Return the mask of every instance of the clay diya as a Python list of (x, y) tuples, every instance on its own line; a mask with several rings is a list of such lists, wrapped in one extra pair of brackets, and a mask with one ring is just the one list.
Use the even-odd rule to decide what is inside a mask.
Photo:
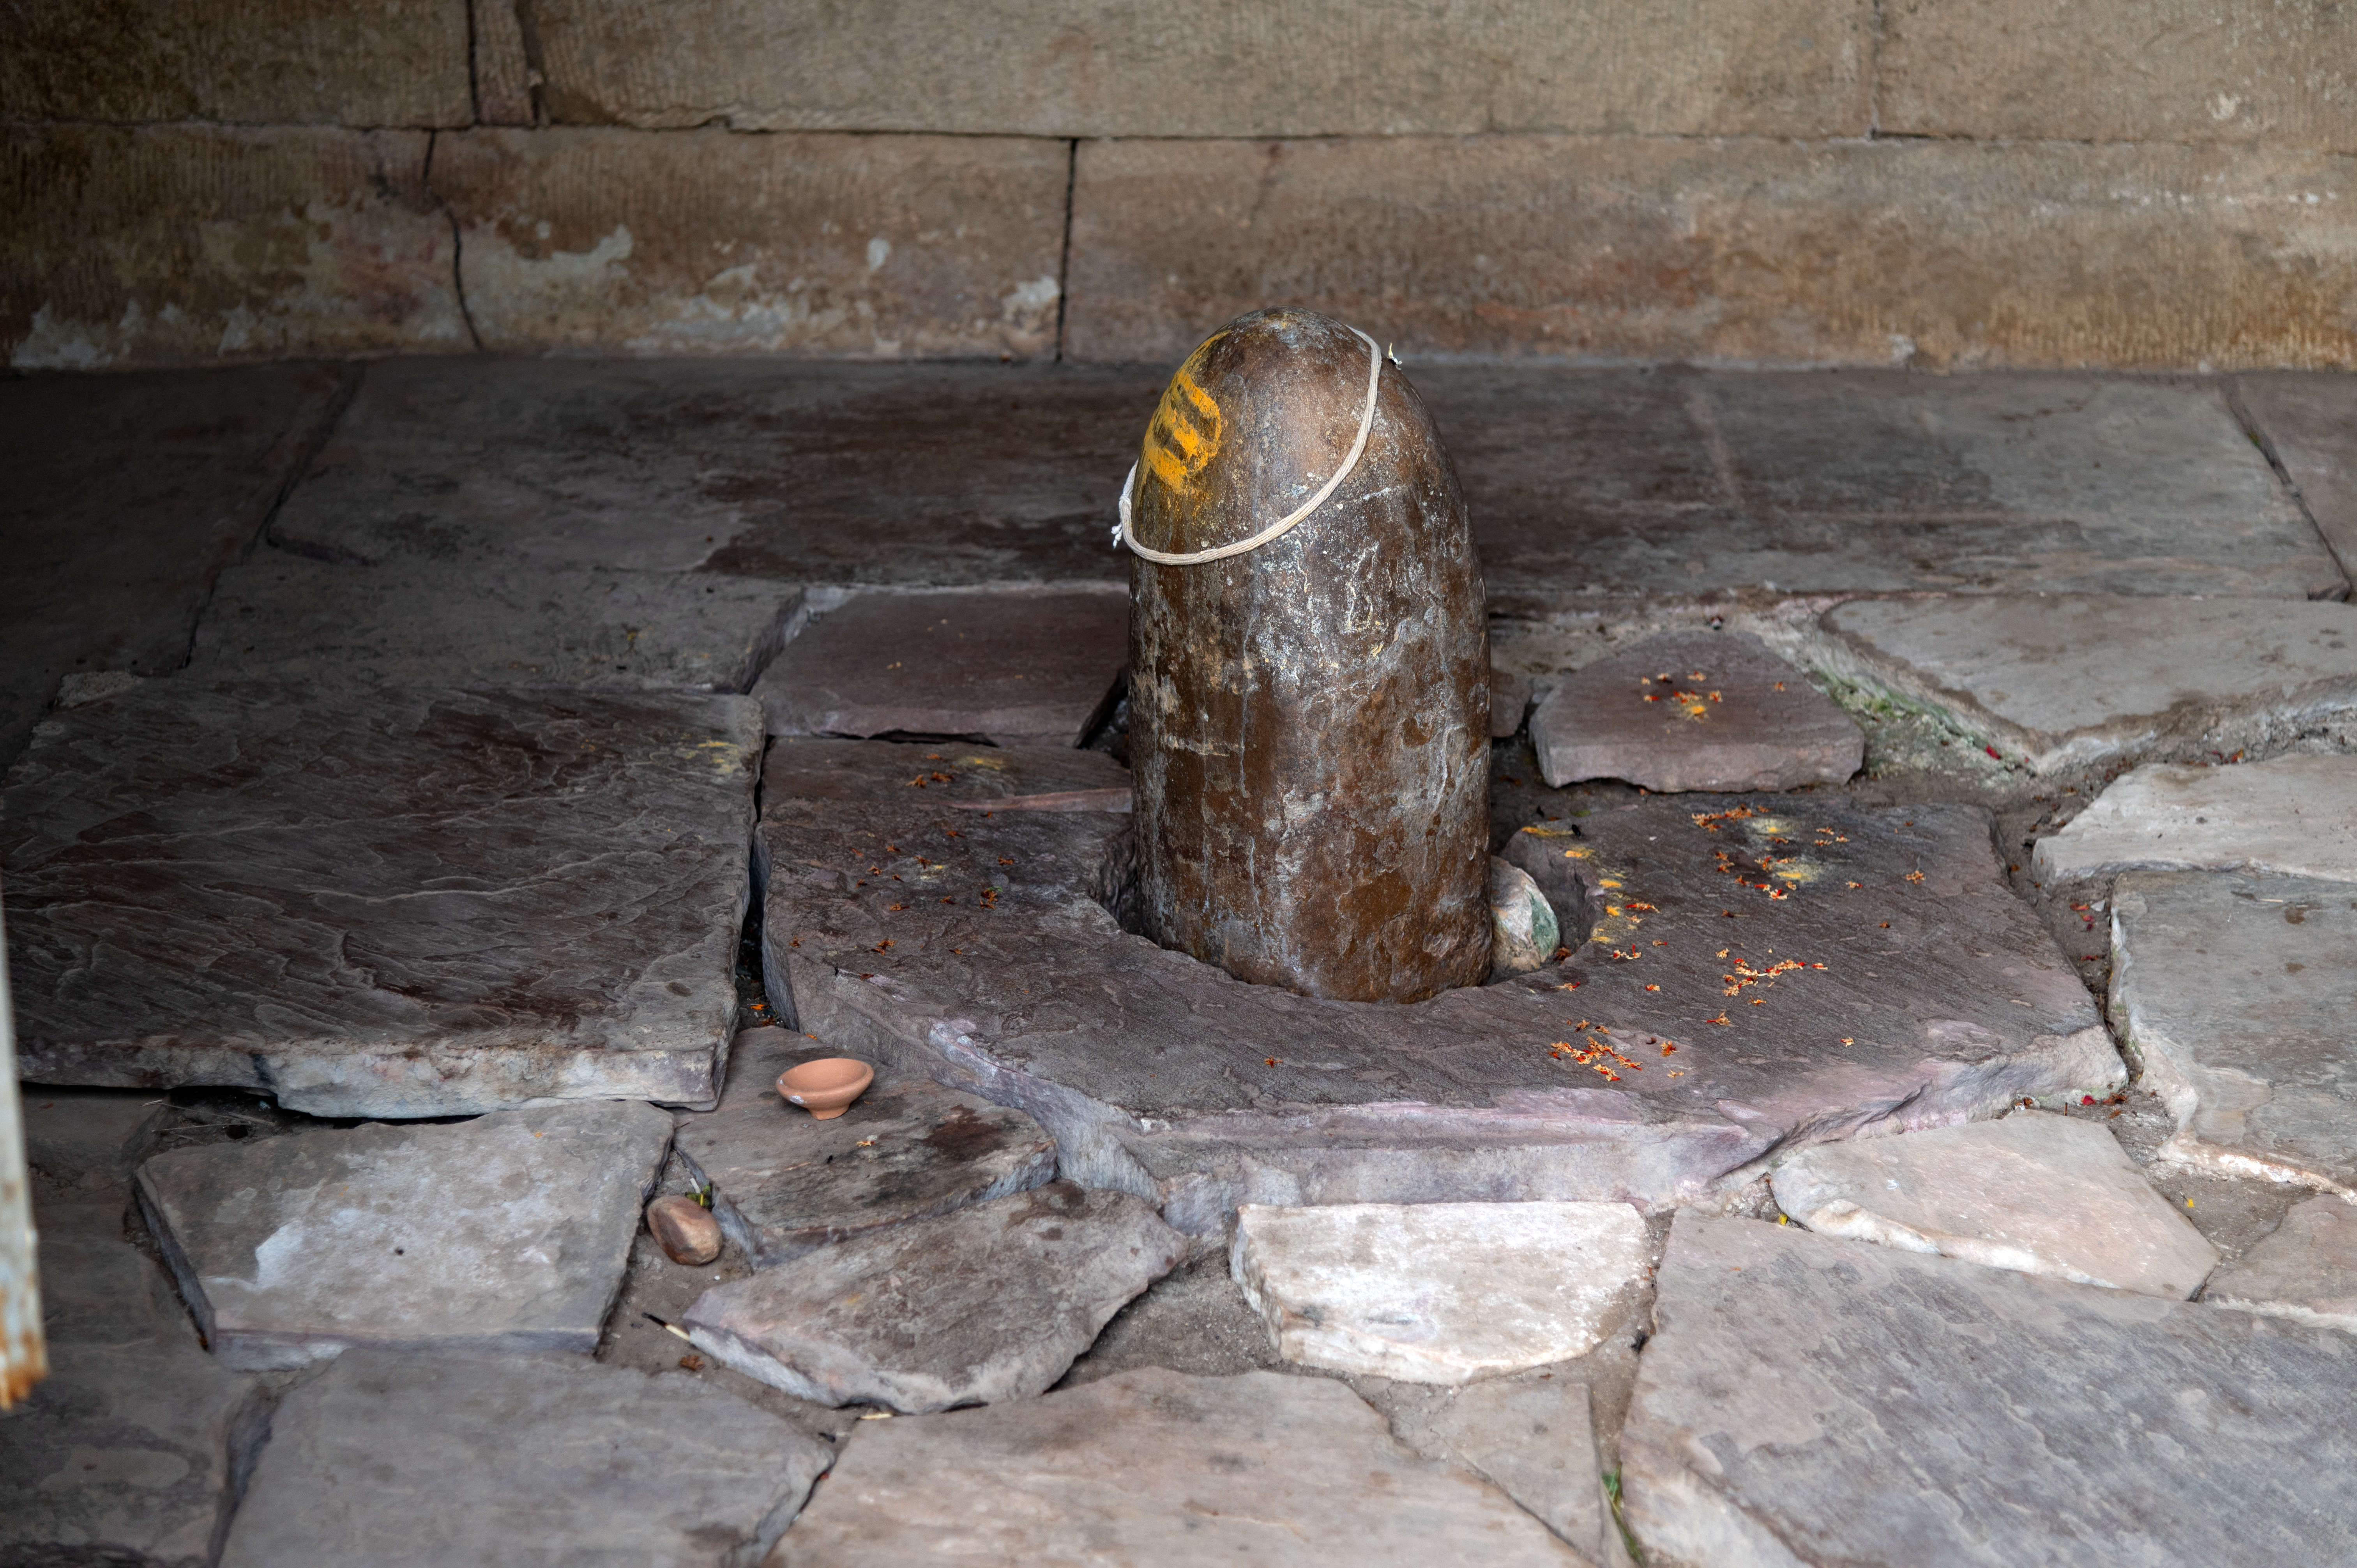
[(835, 1058), (805, 1062), (785, 1071), (777, 1081), (778, 1090), (786, 1102), (802, 1107), (817, 1119), (837, 1118), (873, 1083), (874, 1069), (857, 1058)]

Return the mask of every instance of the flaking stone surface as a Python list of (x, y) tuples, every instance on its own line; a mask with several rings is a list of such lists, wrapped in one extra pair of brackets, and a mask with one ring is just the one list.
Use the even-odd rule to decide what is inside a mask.
[(942, 1562), (1059, 1563), (1086, 1560), (1158, 1567), (1243, 1561), (1281, 1568), (1421, 1568), (1442, 1561), (1512, 1565), (1578, 1562), (1538, 1520), (1466, 1472), (1409, 1453), (1385, 1432), (1383, 1420), (1340, 1381), (1256, 1371), (1221, 1379), (1144, 1368), (1019, 1403), (863, 1425), (811, 1506), (770, 1559), (770, 1568), (891, 1568)]
[(139, 1199), (210, 1344), (225, 1364), (248, 1369), (298, 1366), (358, 1347), (591, 1351), (619, 1289), (641, 1209), (672, 1141), (670, 1115), (644, 1103), (600, 1102), (501, 1112), (457, 1124), (373, 1124), (206, 1145), (155, 1155), (139, 1170)]
[(1115, 1313), (1185, 1256), (1186, 1241), (1135, 1196), (1057, 1183), (838, 1243), (795, 1262), (707, 1291), (683, 1319), (696, 1346), (724, 1363), (794, 1395), (831, 1406), (865, 1401), (915, 1413), (1035, 1395), (1052, 1386)]
[(744, 1568), (767, 1552), (834, 1456), (827, 1443), (717, 1388), (676, 1372), (655, 1375), (566, 1359), (352, 1351), (285, 1397), (221, 1556), (222, 1568), (274, 1568), (291, 1563), (399, 1568), (566, 1563), (640, 1563)]
[(2357, 885), (2312, 878), (2195, 872), (2127, 874), (2114, 885), (2111, 1014), (2126, 1048), (2140, 1061), (2144, 1082), (2162, 1097), (2177, 1124), (2162, 1156), (2226, 1174), (2269, 1179), (2357, 1198), (2357, 1038), (2349, 1023), (2357, 1007)]
[(865, 737), (886, 735), (964, 736), (1005, 746), (1078, 746), (1110, 710), (1127, 657), (1128, 597), (1115, 588), (860, 594), (813, 619), (772, 661), (754, 689), (771, 735)]
[(2022, 1111), (1997, 1121), (1811, 1147), (1777, 1167), (1770, 1181), (1779, 1208), (1813, 1230), (2072, 1281), (2181, 1299), (2193, 1295), (2218, 1260), (2218, 1251), (2151, 1186), (2104, 1126), (2059, 1115)]
[(2222, 768), (2146, 765), (2121, 777), (2060, 831), (2039, 840), (2032, 863), (2034, 878), (2050, 889), (2063, 884), (2104, 880), (2128, 869), (2271, 872), (2357, 883), (2357, 756), (2288, 756), (2264, 762)]
[(268, 1089), (283, 1106), (327, 1115), (448, 1116), (547, 1099), (634, 1098), (711, 1105), (736, 1002), (731, 972), (747, 887), (746, 848), (760, 725), (750, 700), (727, 695), (328, 689), (183, 679), (145, 682), (51, 717), (9, 779), (0, 832), (21, 1070), (26, 1079), (147, 1087), (205, 1083)]
[(837, 1055), (800, 1034), (766, 1026), (742, 1031), (732, 1045), (728, 1085), (717, 1111), (682, 1118), (675, 1146), (697, 1179), (711, 1184), (714, 1211), (727, 1237), (756, 1267), (768, 1267), (836, 1241), (1040, 1186), (1055, 1175), (1055, 1144), (1032, 1117), (888, 1067), (841, 1116), (823, 1121), (783, 1102), (775, 1086), (779, 1075), (797, 1063)]
[(1267, 1325), (1272, 1343), (1286, 1359), (1334, 1371), (1426, 1383), (1460, 1383), (1577, 1357), (1598, 1344), (1624, 1289), (1642, 1280), (1650, 1250), (1643, 1221), (1628, 1204), (1534, 1202), (1331, 1205), (1314, 1208), (1241, 1207), (1231, 1252), (1232, 1275)]
[(2133, 1563), (2153, 1566), (2348, 1562), (2357, 1557), (2357, 1442), (2346, 1416), (2357, 1391), (2357, 1337), (2221, 1308), (2068, 1283), (1755, 1221), (1680, 1214), (1660, 1270), (1654, 1318), (1620, 1445), (1626, 1518), (1651, 1559), (1733, 1568), (1813, 1564), (1901, 1568)]
[(1554, 786), (1594, 779), (1617, 779), (1656, 791), (1786, 789), (1809, 783), (1841, 783), (1857, 771), (1863, 758), (1864, 736), (1857, 725), (1792, 667), (1771, 654), (1754, 638), (1731, 633), (1677, 633), (1653, 638), (1629, 651), (1584, 667), (1561, 680), (1531, 717), (1531, 733), (1543, 776)]
[(1323, 1002), (1241, 983), (1126, 932), (1121, 923), (1124, 818), (1113, 813), (963, 811), (956, 804), (1087, 785), (1057, 753), (934, 751), (920, 775), (906, 746), (778, 742), (767, 764), (765, 967), (773, 1002), (831, 1046), (1026, 1109), (1057, 1137), (1062, 1175), (1151, 1196), (1182, 1230), (1219, 1234), (1237, 1204), (1553, 1199), (1667, 1204), (1703, 1196), (1772, 1151), (1860, 1131), (1946, 1124), (2028, 1097), (2107, 1090), (2126, 1075), (2082, 983), (2030, 910), (2004, 886), (1986, 811), (1968, 807), (1867, 808), (1835, 800), (1652, 799), (1512, 837), (1504, 853), (1562, 904), (1568, 940), (1591, 923), (1596, 934), (1563, 963), (1412, 1006)]

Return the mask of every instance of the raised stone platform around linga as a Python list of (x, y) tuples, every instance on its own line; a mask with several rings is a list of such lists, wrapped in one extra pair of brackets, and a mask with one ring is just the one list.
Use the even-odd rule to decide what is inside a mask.
[(554, 1099), (626, 1098), (712, 1105), (736, 1003), (731, 967), (744, 905), (759, 709), (733, 695), (334, 689), (180, 679), (141, 682), (47, 720), (9, 779), (0, 832), (21, 1071), (28, 1081), (141, 1087), (211, 1084), (269, 1090), (283, 1106), (319, 1114), (404, 1117), (457, 1114)]
[(1965, 807), (1861, 808), (1835, 800), (1652, 800), (1515, 838), (1507, 858), (1543, 868), (1574, 929), (1599, 910), (1595, 938), (1559, 965), (1410, 1006), (1321, 1001), (1246, 983), (1122, 929), (1125, 818), (1107, 811), (998, 810), (1024, 796), (1114, 787), (1125, 778), (1111, 761), (1082, 753), (779, 741), (765, 771), (766, 965), (773, 999), (834, 1047), (908, 1069), (1028, 1111), (1056, 1136), (1063, 1175), (1152, 1197), (1174, 1224), (1197, 1234), (1222, 1231), (1237, 1204), (1614, 1198), (1651, 1207), (1703, 1197), (1781, 1146), (1987, 1114), (2012, 1101), (2111, 1087), (2126, 1078), (2083, 987), (2029, 909), (2005, 887), (1985, 811)]

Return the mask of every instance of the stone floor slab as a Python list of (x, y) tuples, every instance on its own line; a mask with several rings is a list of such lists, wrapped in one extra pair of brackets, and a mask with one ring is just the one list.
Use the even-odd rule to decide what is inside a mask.
[(2357, 745), (2357, 606), (2228, 596), (2159, 600), (2126, 596), (2004, 596), (1856, 600), (1827, 611), (1804, 656), (1835, 677), (1927, 706), (2038, 772), (2118, 760), (2202, 760), (2325, 735)]
[(1115, 1313), (1183, 1258), (1187, 1244), (1135, 1197), (1058, 1183), (835, 1244), (782, 1268), (714, 1288), (692, 1306), (683, 1323), (698, 1347), (725, 1364), (795, 1395), (830, 1406), (869, 1402), (912, 1413), (1028, 1397), (1051, 1387)]
[(1596, 1444), (1589, 1386), (1566, 1371), (1525, 1373), (1437, 1391), (1432, 1402), (1396, 1402), (1389, 1413), (1394, 1435), (1426, 1457), (1448, 1459), (1498, 1487), (1588, 1562), (1599, 1565), (1625, 1563), (1602, 1480), (1602, 1467)]
[(1568, 882), (1565, 925), (1596, 933), (1561, 964), (1410, 1007), (1320, 1001), (1242, 983), (1123, 930), (1121, 815), (956, 810), (974, 800), (1076, 784), (1052, 752), (937, 753), (917, 791), (906, 747), (778, 741), (765, 784), (765, 965), (773, 1003), (832, 1046), (1026, 1109), (1056, 1136), (1064, 1175), (1151, 1196), (1182, 1230), (1220, 1235), (1237, 1204), (1555, 1199), (1667, 1204), (1706, 1196), (1774, 1150), (1878, 1126), (1924, 1126), (1987, 1114), (2019, 1098), (2109, 1090), (2126, 1075), (2082, 983), (2032, 913), (2005, 885), (1986, 812), (1966, 807), (1863, 808), (1832, 799), (1655, 798), (1516, 836), (1504, 852), (1554, 896)]
[(2272, 456), (2280, 463), (2346, 574), (2357, 580), (2357, 380), (2341, 372), (2277, 372), (2238, 376), (2237, 390)]
[(269, 1090), (284, 1106), (329, 1115), (447, 1116), (543, 1099), (627, 1097), (711, 1105), (737, 1002), (731, 973), (747, 890), (746, 845), (760, 730), (754, 703), (732, 695), (341, 690), (181, 679), (143, 682), (52, 717), (9, 780), (1, 831), (21, 1073), (27, 1080), (132, 1086), (210, 1083)]
[(345, 680), (390, 686), (485, 685), (745, 692), (782, 643), (802, 601), (799, 590), (759, 581), (702, 574), (590, 570), (554, 565), (398, 558), (371, 565), (322, 562), (279, 550), (223, 572), (197, 630), (190, 668), (197, 674), (295, 681)]
[(2048, 1113), (2023, 1111), (1997, 1121), (1807, 1148), (1776, 1169), (1770, 1182), (1779, 1207), (1813, 1231), (2090, 1284), (2180, 1299), (2193, 1295), (2219, 1259), (2218, 1251), (2148, 1183), (2104, 1126)]
[(2357, 1333), (2357, 1206), (2334, 1196), (2317, 1196), (2293, 1205), (2279, 1228), (2217, 1273), (2205, 1291), (2204, 1300), (2215, 1305), (2285, 1317)]
[(1274, 1347), (1287, 1360), (1334, 1371), (1426, 1383), (1461, 1383), (1575, 1358), (1595, 1348), (1624, 1292), (1642, 1282), (1651, 1251), (1642, 1219), (1626, 1203), (1522, 1203), (1348, 1204), (1312, 1208), (1241, 1207), (1231, 1251), (1231, 1273), (1266, 1324)]
[(866, 737), (888, 735), (963, 738), (1005, 746), (1079, 746), (1110, 712), (1128, 654), (1128, 599), (1122, 589), (1068, 589), (929, 594), (862, 593), (813, 619), (770, 664), (755, 689), (771, 735)]
[(2160, 1095), (2178, 1124), (2161, 1155), (2198, 1167), (2311, 1187), (2357, 1200), (2357, 1038), (2349, 1023), (2357, 1013), (2357, 886), (2312, 878), (2199, 872), (2126, 874), (2114, 885), (2111, 1014), (2126, 1049), (2140, 1061), (2144, 1082)]
[(642, 1563), (736, 1568), (759, 1561), (791, 1519), (834, 1455), (828, 1443), (696, 1379), (545, 1358), (408, 1355), (354, 1349), (285, 1397), (221, 1556), (224, 1568), (337, 1563), (357, 1568), (431, 1568), (559, 1563)]
[(10, 477), (0, 499), (0, 773), (16, 759), (65, 675), (121, 669), (156, 676), (180, 668), (213, 578), (253, 544), (271, 511), (341, 408), (354, 373), (347, 368), (292, 363), (122, 375), (15, 376), (0, 383), (0, 470)]
[(267, 1408), (253, 1378), (232, 1371), (205, 1353), (162, 1271), (123, 1238), (122, 1205), (37, 1205), (49, 1375), (16, 1411), (0, 1419), (0, 1562), (28, 1564), (73, 1563), (208, 1565), (215, 1561), (252, 1454), (267, 1423)]
[(1596, 778), (1620, 779), (1658, 792), (1781, 790), (1813, 783), (1841, 783), (1857, 772), (1864, 757), (1864, 735), (1855, 721), (1755, 639), (1737, 634), (1697, 632), (1661, 636), (1562, 678), (1531, 717), (1531, 736), (1543, 776), (1555, 787)]
[(713, 1209), (728, 1239), (757, 1267), (770, 1267), (829, 1244), (1044, 1185), (1055, 1175), (1055, 1143), (1036, 1122), (1022, 1112), (888, 1068), (840, 1117), (821, 1121), (782, 1102), (775, 1087), (779, 1075), (798, 1063), (838, 1054), (797, 1033), (765, 1026), (741, 1032), (732, 1045), (728, 1085), (716, 1112), (683, 1117), (675, 1144), (694, 1179), (711, 1187)]
[(2073, 884), (2104, 882), (2131, 869), (2266, 872), (2357, 882), (2357, 756), (2288, 756), (2260, 763), (2224, 767), (2143, 765), (2117, 779), (2060, 831), (2039, 840), (2032, 862), (2034, 878), (2049, 889)]
[(369, 1124), (174, 1151), (150, 1158), (138, 1171), (140, 1203), (215, 1354), (229, 1367), (291, 1368), (361, 1348), (592, 1351), (621, 1283), (643, 1203), (658, 1177), (673, 1135), (670, 1115), (646, 1104), (611, 1101), (502, 1112), (457, 1124)]
[(1280, 1567), (1419, 1568), (1444, 1561), (1519, 1565), (1577, 1561), (1539, 1522), (1469, 1474), (1409, 1454), (1385, 1433), (1383, 1420), (1339, 1381), (1262, 1372), (1208, 1379), (1153, 1368), (1122, 1373), (1036, 1401), (863, 1426), (815, 1499), (770, 1556), (770, 1568), (896, 1568), (933, 1563), (1116, 1563), (1142, 1567), (1241, 1561)]
[(1626, 1516), (1648, 1556), (1722, 1568), (1841, 1563), (1846, 1568), (2134, 1563), (2151, 1565), (2343, 1562), (2357, 1557), (2357, 1441), (2345, 1414), (2357, 1391), (2357, 1339), (2217, 1307), (2086, 1287), (1753, 1221), (1679, 1215), (1660, 1270), (1655, 1316), (1620, 1444)]

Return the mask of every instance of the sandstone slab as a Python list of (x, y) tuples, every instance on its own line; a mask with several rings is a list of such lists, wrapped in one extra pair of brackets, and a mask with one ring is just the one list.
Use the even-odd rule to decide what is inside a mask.
[(2020, 1098), (2108, 1090), (2126, 1075), (2082, 983), (2029, 908), (2006, 887), (1986, 811), (1966, 807), (1866, 808), (1830, 799), (1658, 797), (1570, 821), (1571, 799), (1544, 790), (1519, 795), (1509, 821), (1531, 821), (1535, 800), (1559, 820), (1512, 836), (1503, 853), (1553, 897), (1575, 953), (1535, 972), (1408, 1006), (1325, 1002), (1238, 982), (1125, 930), (1126, 819), (1114, 812), (993, 811), (1007, 796), (1088, 786), (1070, 753), (777, 741), (764, 774), (765, 972), (772, 1003), (834, 1047), (1025, 1109), (1057, 1138), (1061, 1175), (1149, 1196), (1182, 1230), (1222, 1235), (1236, 1205), (1551, 1199), (1663, 1205), (1704, 1197), (1774, 1151), (1874, 1127), (1917, 1127), (1985, 1116)]
[(408, 359), (370, 365), (350, 412), (272, 524), (272, 540), (294, 552), (371, 564), (406, 555), (471, 563), (505, 560), (616, 572), (708, 570), (793, 582), (937, 585), (997, 582), (1125, 581), (1125, 566), (1105, 541), (1121, 484), (1161, 384), (1136, 372), (1063, 366), (510, 359), (456, 363)]
[(1514, 134), (1283, 141), (1189, 139), (1082, 141), (1075, 167), (1066, 354), (1089, 360), (1177, 360), (1207, 326), (1275, 298), (1364, 324), (1415, 365), (1417, 353), (1970, 368), (1977, 365), (2175, 369), (2202, 361), (2305, 366), (2345, 363), (2351, 328), (2327, 302), (2350, 274), (2348, 199), (2304, 200), (2345, 186), (2340, 162), (2290, 148), (1893, 139), (1805, 142)]
[(1532, 716), (1532, 738), (1543, 775), (1552, 786), (1595, 779), (1618, 779), (1658, 792), (1770, 790), (1846, 780), (1863, 762), (1864, 735), (1857, 724), (1791, 667), (1749, 636), (1687, 632), (1655, 638), (1625, 653), (1586, 666), (1560, 681)]
[(162, 1272), (123, 1238), (122, 1204), (40, 1204), (37, 1219), (49, 1374), (0, 1424), (0, 1561), (30, 1563), (96, 1562), (196, 1567), (214, 1563), (253, 1454), (267, 1425), (267, 1408), (252, 1378), (231, 1370), (205, 1353)]
[(1060, 1182), (838, 1243), (797, 1262), (707, 1291), (683, 1320), (696, 1345), (723, 1363), (797, 1396), (833, 1406), (861, 1401), (912, 1413), (1029, 1397), (1050, 1387), (1117, 1311), (1184, 1257), (1187, 1243), (1137, 1197)]
[(13, 478), (0, 499), (0, 532), (8, 542), (10, 569), (0, 576), (0, 772), (14, 760), (66, 674), (118, 670), (159, 676), (178, 668), (215, 576), (251, 545), (308, 451), (330, 424), (350, 375), (310, 365), (275, 365), (124, 376), (17, 378), (0, 382), (0, 463)]
[(2133, 873), (2120, 877), (2113, 894), (2112, 1017), (2147, 1085), (2160, 1095), (2177, 1123), (2162, 1156), (2220, 1172), (2309, 1187), (2357, 1201), (2357, 1041), (2348, 1024), (2357, 1002), (2357, 974), (2348, 961), (2357, 936), (2357, 888), (2343, 881), (2224, 873)]
[(143, 125), (51, 123), (0, 131), (0, 176), (9, 192), (9, 220), (0, 235), (0, 349), (15, 369), (80, 370), (224, 359), (464, 351), (471, 342), (456, 289), (454, 236), (425, 185), (430, 133), (278, 125), (246, 127), (186, 123)]
[(2204, 1293), (2205, 1302), (2357, 1332), (2357, 1206), (2331, 1196), (2319, 1196), (2294, 1204), (2279, 1228), (2218, 1272)]
[(34, 1087), (21, 1094), (27, 1162), (32, 1173), (46, 1181), (45, 1191), (70, 1202), (113, 1203), (119, 1211), (129, 1200), (135, 1136), (156, 1112), (156, 1096), (146, 1091)]
[(1246, 1205), (1239, 1208), (1230, 1262), (1234, 1279), (1266, 1323), (1274, 1345), (1286, 1359), (1328, 1369), (1416, 1382), (1460, 1383), (1580, 1356), (1598, 1343), (1621, 1294), (1645, 1277), (1650, 1248), (1642, 1220), (1629, 1204), (1540, 1203), (1341, 1204), (1304, 1209)]
[(731, 973), (747, 889), (745, 854), (759, 717), (748, 699), (716, 695), (350, 690), (183, 679), (143, 682), (59, 714), (43, 725), (8, 785), (0, 853), (7, 881), (20, 1070), (27, 1080), (145, 1087), (208, 1083), (266, 1089), (285, 1107), (332, 1115), (448, 1116), (542, 1099), (627, 1097), (710, 1105), (737, 1001)]
[(1626, 1518), (1649, 1554), (1727, 1568), (1806, 1563), (1909, 1565), (2341, 1561), (2357, 1552), (2357, 1448), (2344, 1412), (2357, 1388), (2357, 1340), (2211, 1306), (2076, 1285), (1752, 1221), (1680, 1215), (1660, 1269), (1655, 1319), (1620, 1444)]
[(874, 358), (1053, 354), (1070, 153), (1063, 143), (1022, 138), (794, 134), (744, 136), (716, 128), (657, 134), (608, 127), (545, 126), (533, 130), (479, 128), (437, 138), (432, 188), (455, 220), (468, 317), (485, 347), (513, 351), (599, 349), (647, 353), (798, 352)]
[(2352, 419), (2357, 419), (2357, 389), (2346, 374), (2280, 372), (2238, 377), (2236, 386), (2258, 432), (2299, 493), (2303, 504), (2348, 575), (2357, 575), (2357, 435), (2352, 435)]
[(274, 551), (223, 573), (197, 630), (189, 669), (198, 675), (290, 681), (335, 680), (394, 686), (482, 685), (745, 692), (782, 644), (801, 606), (800, 592), (771, 583), (715, 575), (404, 559), (372, 565), (324, 562)]
[(2110, 596), (1988, 596), (1853, 601), (1827, 612), (1807, 656), (1833, 675), (1933, 709), (2036, 771), (2126, 760), (2205, 759), (2301, 736), (2357, 736), (2357, 606), (2227, 597), (2164, 600)]
[(2058, 1115), (2022, 1112), (1998, 1121), (1812, 1147), (1776, 1168), (1771, 1183), (1779, 1207), (1813, 1231), (2090, 1284), (2180, 1299), (2193, 1295), (2219, 1259), (2216, 1249), (2147, 1181), (2104, 1127)]
[(662, 1563), (737, 1568), (760, 1560), (834, 1458), (827, 1443), (698, 1379), (551, 1359), (352, 1351), (285, 1397), (221, 1557), (225, 1568), (308, 1563), (363, 1565), (497, 1564), (558, 1560)]
[(625, 1272), (640, 1212), (671, 1144), (670, 1116), (644, 1103), (604, 1102), (502, 1112), (457, 1124), (371, 1124), (173, 1151), (150, 1159), (139, 1170), (139, 1201), (212, 1350), (227, 1365), (251, 1369), (298, 1366), (361, 1348), (593, 1351)]
[(675, 1147), (695, 1179), (712, 1187), (713, 1211), (731, 1240), (757, 1268), (781, 1262), (831, 1243), (1041, 1186), (1055, 1175), (1055, 1143), (1025, 1113), (888, 1068), (841, 1116), (822, 1122), (781, 1102), (774, 1085), (780, 1074), (799, 1062), (838, 1054), (796, 1034), (770, 1026), (740, 1032), (732, 1047), (728, 1086), (716, 1111), (683, 1119)]
[(1626, 1561), (1602, 1482), (1603, 1468), (1596, 1444), (1589, 1385), (1562, 1372), (1534, 1372), (1448, 1388), (1431, 1404), (1400, 1402), (1389, 1412), (1394, 1434), (1419, 1453), (1458, 1464), (1497, 1487), (1589, 1562), (1608, 1568)]
[(780, 736), (956, 737), (1004, 746), (1078, 746), (1110, 714), (1128, 658), (1127, 594), (1109, 588), (924, 594), (862, 593), (813, 620), (770, 664), (752, 693), (762, 702), (770, 734)]
[(1146, 1368), (1016, 1404), (865, 1425), (770, 1563), (841, 1568), (968, 1561), (1053, 1562), (1082, 1550), (1102, 1561), (1156, 1565), (1228, 1560), (1282, 1565), (1417, 1565), (1464, 1559), (1503, 1564), (1576, 1563), (1538, 1521), (1463, 1471), (1411, 1455), (1386, 1434), (1383, 1419), (1338, 1381), (1264, 1372), (1213, 1379)]
[(2357, 881), (2357, 757), (2298, 755), (2233, 767), (2142, 765), (2117, 779), (2061, 830), (2038, 841), (2032, 875), (2046, 886), (2105, 880), (2130, 869), (2269, 872), (2341, 881)]

